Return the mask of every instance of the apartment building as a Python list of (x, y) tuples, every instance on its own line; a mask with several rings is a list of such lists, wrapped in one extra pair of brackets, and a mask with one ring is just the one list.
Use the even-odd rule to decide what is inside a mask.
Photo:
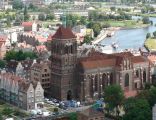
[(44, 90), (45, 94), (47, 93), (50, 87), (50, 82), (51, 84), (50, 79), (50, 72), (51, 74), (50, 65), (50, 61), (44, 61), (42, 62), (33, 64), (30, 71), (30, 77), (32, 78), (29, 78), (33, 81), (40, 81), (41, 84)]
[(43, 104), (44, 97), (43, 95), (44, 91), (40, 83), (41, 82), (35, 82), (29, 81), (13, 74), (11, 73), (5, 73), (5, 72), (0, 74), (0, 99), (1, 99), (7, 102), (23, 109), (28, 110), (36, 109), (41, 106), (42, 102)]

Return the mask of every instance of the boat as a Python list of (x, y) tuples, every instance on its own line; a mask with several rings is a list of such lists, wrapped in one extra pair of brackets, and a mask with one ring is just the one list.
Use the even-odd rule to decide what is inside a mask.
[(118, 48), (118, 44), (114, 42), (113, 41), (112, 46), (115, 50), (116, 49)]
[(107, 37), (111, 37), (116, 33), (113, 31), (111, 31), (107, 33)]

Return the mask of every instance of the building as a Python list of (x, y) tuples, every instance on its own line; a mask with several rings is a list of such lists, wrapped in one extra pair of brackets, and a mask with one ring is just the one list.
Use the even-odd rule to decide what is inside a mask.
[(5, 56), (6, 52), (10, 50), (11, 46), (11, 44), (8, 36), (6, 35), (0, 35), (0, 59), (3, 59)]
[(1, 73), (0, 76), (0, 99), (1, 99), (5, 101), (23, 109), (28, 110), (36, 109), (41, 106), (39, 105), (42, 104), (44, 99), (44, 91), (40, 83), (41, 82), (32, 82), (15, 75), (11, 73)]
[(88, 108), (88, 109), (82, 111), (78, 113), (78, 120), (104, 120), (104, 113), (100, 111), (98, 111), (92, 108)]
[(153, 114), (152, 120), (156, 120), (156, 104), (155, 104), (152, 109), (152, 113), (153, 111), (152, 116)]
[(50, 77), (51, 79), (50, 75), (51, 77), (50, 73), (51, 75), (50, 65), (50, 61), (45, 61), (38, 63), (34, 63), (32, 66), (30, 72), (31, 70), (31, 80), (34, 81), (40, 81), (41, 84), (44, 90), (45, 94), (45, 96), (48, 92), (50, 88)]
[[(135, 95), (137, 89), (141, 89), (147, 83), (151, 83), (151, 73), (150, 69), (151, 65), (148, 59), (141, 56), (135, 56), (129, 52), (124, 52), (113, 54), (106, 54), (97, 52), (92, 50), (89, 55), (83, 58), (78, 58), (77, 53), (77, 44), (75, 36), (69, 28), (65, 28), (61, 26), (53, 36), (51, 47), (51, 96), (57, 99), (64, 100), (68, 99), (69, 100), (73, 98), (83, 101), (95, 100), (99, 98), (103, 95), (103, 89), (107, 86), (113, 84), (119, 84), (125, 92), (125, 95), (132, 96), (130, 95)], [(128, 94), (133, 93), (134, 90), (134, 94)]]
[(33, 5), (41, 7), (43, 4), (44, 6), (44, 0), (22, 0), (22, 2), (26, 5), (33, 4)]
[(12, 9), (12, 5), (11, 5), (13, 1), (14, 0), (1, 0), (0, 3), (0, 9), (5, 9), (3, 10)]
[(24, 28), (25, 33), (26, 32), (30, 32), (30, 31), (34, 32), (38, 31), (38, 24), (34, 22), (23, 22), (22, 25)]

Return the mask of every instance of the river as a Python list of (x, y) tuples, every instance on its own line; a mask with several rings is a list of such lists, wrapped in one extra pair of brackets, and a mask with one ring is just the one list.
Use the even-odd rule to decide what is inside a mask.
[[(144, 28), (132, 29), (118, 30), (115, 34), (115, 35), (109, 38), (106, 38), (100, 42), (100, 44), (105, 45), (109, 45), (113, 43), (114, 42), (116, 42), (117, 43), (119, 47), (118, 50), (131, 49), (137, 49), (141, 47), (143, 47), (145, 39), (146, 39), (146, 34), (149, 33), (154, 33), (152, 32), (156, 31), (156, 26), (155, 28), (156, 21), (156, 17), (150, 17), (150, 20), (153, 21), (153, 27), (152, 25), (148, 27)], [(133, 19), (137, 20), (137, 19), (141, 17), (133, 16)]]

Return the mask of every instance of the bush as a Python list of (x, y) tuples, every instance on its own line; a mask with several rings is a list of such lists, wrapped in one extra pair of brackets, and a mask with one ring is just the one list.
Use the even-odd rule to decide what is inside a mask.
[(143, 17), (142, 21), (144, 25), (145, 24), (149, 24), (150, 22), (149, 17)]
[(151, 37), (151, 34), (149, 33), (147, 33), (146, 38), (147, 39)]

